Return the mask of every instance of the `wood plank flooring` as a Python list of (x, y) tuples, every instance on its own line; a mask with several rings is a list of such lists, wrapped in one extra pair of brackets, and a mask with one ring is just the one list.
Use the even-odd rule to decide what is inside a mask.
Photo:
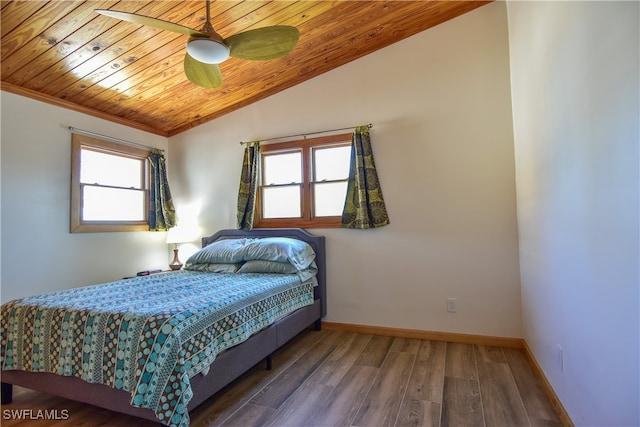
[[(466, 427), (470, 426), (529, 427), (562, 425), (523, 352), (518, 349), (379, 336), (331, 330), (314, 331), (307, 330), (273, 355), (273, 369), (267, 372), (260, 363), (191, 413), (191, 425), (195, 427), (230, 426), (339, 426), (362, 427), (395, 426), (401, 427), (436, 426)], [(119, 426), (144, 427), (158, 425), (151, 422), (15, 387), (13, 404), (2, 405), (2, 426)], [(38, 410), (53, 411), (68, 415), (67, 419), (51, 420), (19, 420), (11, 415), (15, 409), (29, 409), (34, 416)]]

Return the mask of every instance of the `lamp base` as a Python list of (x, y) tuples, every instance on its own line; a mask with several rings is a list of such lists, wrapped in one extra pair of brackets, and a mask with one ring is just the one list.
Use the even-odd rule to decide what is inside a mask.
[(183, 265), (180, 261), (178, 255), (178, 250), (179, 249), (175, 248), (173, 249), (174, 255), (173, 259), (169, 265), (170, 269), (176, 271), (174, 270), (179, 270), (181, 269)]

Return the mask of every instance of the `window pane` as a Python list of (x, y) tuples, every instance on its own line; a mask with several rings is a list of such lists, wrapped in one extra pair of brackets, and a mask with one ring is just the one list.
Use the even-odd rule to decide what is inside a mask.
[(336, 147), (317, 149), (314, 150), (315, 167), (315, 181), (347, 179), (349, 171), (351, 147), (349, 146), (342, 146), (340, 147)]
[(138, 190), (119, 189), (90, 186), (85, 185), (83, 188), (83, 201), (82, 220), (87, 221), (145, 221), (145, 192)]
[(300, 186), (284, 186), (286, 187), (264, 188), (263, 191), (263, 214), (264, 218), (297, 218), (301, 217), (300, 197)]
[(341, 216), (344, 206), (347, 188), (347, 181), (343, 182), (323, 183), (318, 183), (314, 185), (314, 213), (316, 217), (325, 216)]
[(271, 155), (266, 155), (263, 157), (264, 175), (263, 174), (264, 180), (263, 185), (265, 185), (299, 183), (302, 181), (301, 174), (301, 152), (296, 152), (292, 153)]
[(142, 188), (143, 165), (143, 161), (136, 159), (103, 153), (96, 151), (81, 149), (80, 183), (96, 184), (132, 188)]

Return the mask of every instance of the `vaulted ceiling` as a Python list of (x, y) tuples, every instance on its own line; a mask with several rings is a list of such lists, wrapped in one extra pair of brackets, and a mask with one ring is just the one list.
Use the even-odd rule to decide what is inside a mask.
[(188, 36), (122, 21), (97, 14), (94, 9), (110, 9), (154, 17), (200, 30), (206, 21), (205, 1), (47, 1), (1, 0), (1, 86), (3, 90), (75, 110), (164, 136), (172, 136), (262, 99), (488, 3), (488, 1), (293, 1), (238, 1), (220, 0), (211, 2), (211, 24), (223, 38), (251, 29), (274, 25), (296, 26), (301, 37), (293, 51), (278, 60), (254, 61), (231, 58), (220, 64), (224, 82), (220, 88), (207, 89), (194, 85), (184, 75), (183, 62)]

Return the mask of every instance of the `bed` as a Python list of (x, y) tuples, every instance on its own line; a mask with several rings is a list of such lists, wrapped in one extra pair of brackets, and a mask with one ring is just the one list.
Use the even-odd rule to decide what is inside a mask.
[[(326, 313), (326, 273), (324, 237), (313, 235), (302, 229), (256, 229), (248, 231), (228, 229), (202, 239), (202, 249), (187, 260), (184, 270), (31, 297), (7, 303), (2, 306), (0, 362), (2, 387), (2, 404), (12, 401), (12, 386), (16, 385), (174, 426), (189, 426), (189, 412), (252, 367), (264, 360), (270, 370), (272, 353), (308, 327), (321, 328), (321, 319)], [(239, 284), (231, 286), (229, 280), (239, 280)], [(263, 311), (254, 313), (256, 306)]]

